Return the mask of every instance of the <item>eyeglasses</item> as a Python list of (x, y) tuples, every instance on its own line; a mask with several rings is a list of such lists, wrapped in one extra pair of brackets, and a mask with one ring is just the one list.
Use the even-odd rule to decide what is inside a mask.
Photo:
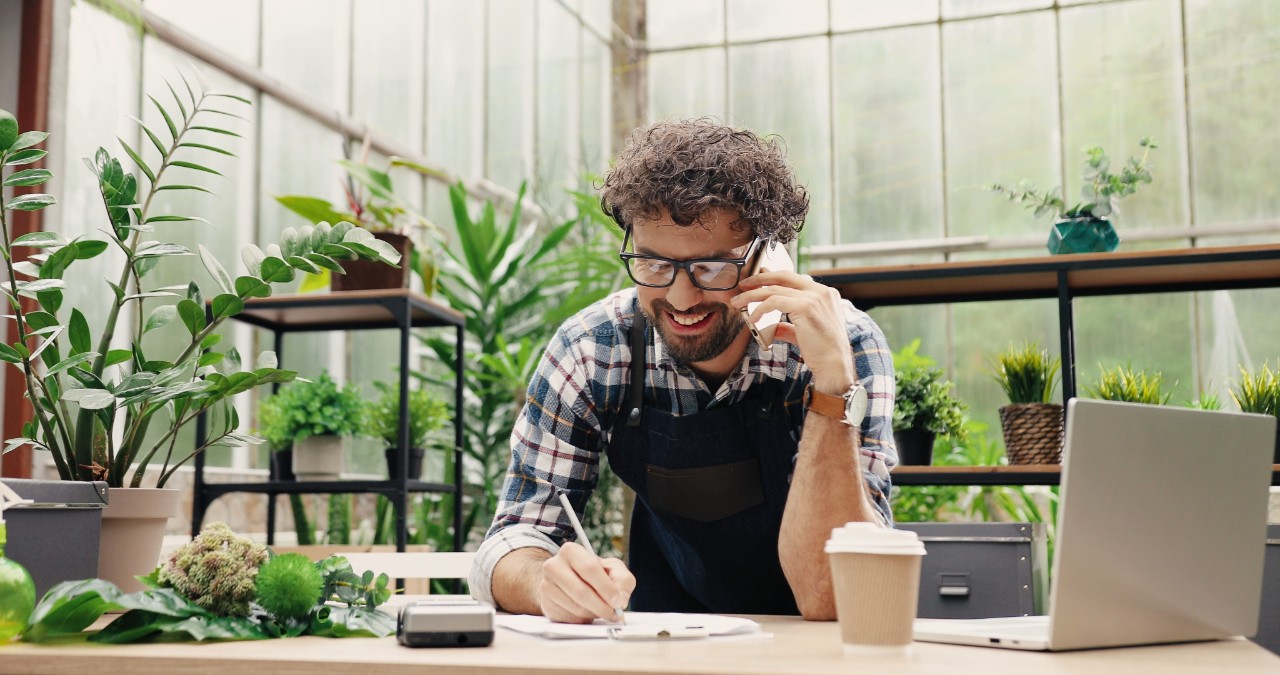
[(682, 269), (687, 273), (692, 283), (703, 290), (716, 291), (730, 290), (737, 286), (743, 269), (756, 250), (759, 240), (754, 238), (742, 258), (708, 258), (685, 260), (676, 260), (664, 257), (627, 252), (631, 231), (627, 228), (619, 255), (625, 264), (630, 277), (639, 285), (658, 288), (669, 287), (674, 283), (678, 271)]

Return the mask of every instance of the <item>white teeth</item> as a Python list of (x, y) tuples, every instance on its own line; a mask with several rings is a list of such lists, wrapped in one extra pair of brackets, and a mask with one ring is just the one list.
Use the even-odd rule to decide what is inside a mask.
[(688, 326), (696, 324), (706, 318), (709, 313), (704, 313), (699, 315), (694, 315), (684, 316), (675, 314), (671, 314), (672, 318), (679, 324)]

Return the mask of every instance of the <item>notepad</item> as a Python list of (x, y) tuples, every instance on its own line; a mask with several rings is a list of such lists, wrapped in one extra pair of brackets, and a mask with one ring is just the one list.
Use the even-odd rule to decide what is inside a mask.
[(496, 619), (497, 625), (502, 628), (547, 639), (606, 639), (611, 638), (623, 640), (648, 639), (657, 640), (759, 635), (765, 636), (757, 622), (745, 618), (706, 614), (626, 612), (626, 625), (597, 619), (593, 624), (570, 624), (553, 622), (542, 616), (524, 615), (499, 615)]

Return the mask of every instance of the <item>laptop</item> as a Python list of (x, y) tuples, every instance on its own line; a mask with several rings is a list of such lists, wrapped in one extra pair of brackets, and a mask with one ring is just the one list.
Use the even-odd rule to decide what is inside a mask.
[(1276, 423), (1274, 416), (1080, 399), (1068, 401), (1056, 547), (1048, 615), (985, 619), (916, 619), (915, 640), (1030, 650), (1068, 650), (1221, 639), (1256, 634), (1259, 614)]

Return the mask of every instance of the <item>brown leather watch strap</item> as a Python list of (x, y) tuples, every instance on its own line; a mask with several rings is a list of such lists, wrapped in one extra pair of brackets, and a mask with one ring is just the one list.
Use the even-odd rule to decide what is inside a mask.
[(818, 413), (824, 416), (843, 421), (845, 417), (846, 405), (846, 399), (842, 396), (828, 394), (818, 391), (811, 383), (806, 386), (803, 397), (805, 408)]

